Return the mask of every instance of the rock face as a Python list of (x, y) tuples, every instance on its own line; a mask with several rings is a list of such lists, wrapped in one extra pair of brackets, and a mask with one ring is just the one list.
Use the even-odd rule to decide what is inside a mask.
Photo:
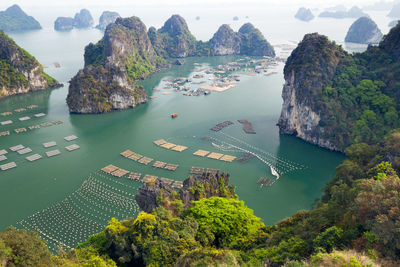
[(223, 24), (214, 35), (210, 41), (210, 45), (211, 45), (213, 55), (235, 55), (240, 54), (241, 40), (241, 38), (239, 34), (233, 31), (229, 25), (225, 24)]
[(73, 18), (65, 17), (58, 17), (55, 22), (54, 25), (54, 29), (58, 31), (69, 31), (73, 29), (74, 27), (74, 20)]
[(196, 39), (189, 30), (185, 20), (181, 16), (177, 15), (174, 15), (166, 21), (162, 28), (160, 28), (156, 33), (153, 28), (149, 34), (155, 49), (156, 49), (158, 55), (168, 55), (169, 57), (180, 58), (196, 55)]
[(85, 67), (71, 80), (67, 100), (70, 112), (77, 113), (102, 113), (122, 109), (131, 108), (147, 101), (146, 95), (143, 89), (135, 86), (135, 81), (139, 79), (143, 78), (156, 71), (165, 61), (157, 56), (148, 37), (145, 25), (136, 17), (122, 19), (118, 18), (115, 23), (110, 24), (107, 28), (103, 39), (96, 44), (89, 44), (85, 49)]
[(334, 18), (340, 19), (347, 18), (358, 18), (368, 16), (368, 15), (364, 13), (361, 9), (356, 6), (355, 6), (350, 9), (351, 10), (345, 11), (328, 11), (322, 12), (319, 16), (319, 17)]
[(73, 29), (74, 28), (82, 29), (84, 28), (88, 28), (92, 27), (94, 22), (92, 17), (90, 13), (87, 9), (83, 9), (78, 13), (76, 13), (74, 18), (68, 17), (58, 17), (55, 22), (54, 25), (54, 29), (58, 31), (68, 31)]
[(7, 96), (37, 91), (62, 86), (53, 78), (43, 72), (43, 68), (36, 59), (27, 52), (21, 48), (10, 38), (2, 31), (0, 31), (0, 98)]
[(240, 54), (244, 55), (253, 56), (267, 56), (274, 57), (275, 55), (274, 49), (264, 37), (261, 32), (250, 23), (245, 23), (239, 30), (239, 34), (241, 38), (241, 45)]
[(327, 37), (315, 33), (306, 35), (300, 44), (292, 53), (288, 59), (284, 71), (285, 83), (282, 94), (283, 102), (282, 110), (278, 124), (281, 133), (294, 135), (306, 141), (319, 146), (333, 150), (342, 150), (335, 144), (331, 143), (325, 135), (325, 130), (321, 122), (321, 115), (315, 103), (310, 100), (312, 95), (319, 94), (322, 90), (327, 82), (333, 78), (337, 67), (340, 61), (346, 53), (338, 46), (334, 43), (329, 41)]
[(94, 22), (90, 12), (86, 9), (82, 9), (80, 12), (75, 14), (74, 21), (74, 27), (79, 28), (88, 28), (93, 26)]
[[(198, 200), (202, 198), (207, 198), (215, 196), (235, 197), (234, 189), (228, 187), (229, 183), (229, 175), (221, 174), (218, 173), (214, 175), (205, 173), (196, 177), (192, 176), (187, 179), (183, 182), (183, 188), (180, 189), (179, 197), (182, 201), (185, 208), (189, 207), (192, 201)], [(146, 184), (139, 188), (139, 192), (135, 195), (135, 199), (142, 210), (149, 213), (155, 208), (161, 205), (160, 201), (161, 193), (163, 199), (173, 200), (176, 196), (176, 192), (171, 186), (164, 184), (161, 180), (157, 179), (153, 184)]]
[(300, 20), (308, 22), (314, 19), (314, 16), (311, 10), (303, 7), (301, 7), (296, 14), (295, 17), (296, 18)]
[(380, 42), (383, 36), (382, 32), (380, 30), (377, 25), (373, 20), (368, 17), (361, 17), (352, 24), (345, 38), (345, 42), (348, 42), (364, 44), (376, 44)]
[(108, 25), (115, 22), (118, 17), (119, 19), (120, 15), (116, 12), (108, 11), (104, 11), (100, 17), (99, 20), (99, 25), (96, 26), (96, 28), (101, 30), (104, 31)]
[(16, 31), (33, 30), (40, 29), (42, 28), (38, 21), (35, 20), (32, 16), (28, 16), (18, 5), (13, 5), (4, 11), (0, 11), (0, 30), (8, 32)]
[(387, 16), (389, 17), (396, 18), (400, 18), (400, 3), (396, 3), (398, 4), (395, 4)]

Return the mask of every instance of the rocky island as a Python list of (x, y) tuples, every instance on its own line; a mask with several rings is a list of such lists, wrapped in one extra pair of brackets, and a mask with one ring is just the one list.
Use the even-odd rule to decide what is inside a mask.
[(380, 30), (375, 22), (371, 18), (367, 17), (361, 17), (352, 24), (345, 38), (345, 42), (349, 42), (363, 44), (376, 44), (380, 42), (383, 36), (382, 32)]
[(108, 25), (116, 21), (116, 19), (120, 17), (120, 15), (116, 12), (108, 11), (104, 11), (100, 17), (99, 20), (99, 24), (95, 27), (98, 29), (104, 31)]
[(209, 42), (197, 41), (188, 28), (186, 21), (180, 15), (172, 15), (159, 30), (151, 26), (147, 32), (145, 25), (136, 17), (123, 19), (119, 18), (107, 27), (103, 39), (96, 44), (89, 44), (85, 49), (85, 67), (71, 80), (67, 102), (70, 112), (77, 113), (102, 113), (120, 109), (132, 108), (148, 100), (143, 89), (136, 86), (135, 81), (146, 77), (161, 68), (167, 66), (167, 60), (179, 64), (183, 64), (175, 59), (196, 56), (239, 55), (256, 56), (275, 56), (274, 50), (259, 30), (249, 23), (243, 25), (238, 32), (234, 32), (228, 25), (222, 25), (217, 32)]
[(4, 11), (0, 11), (0, 30), (7, 32), (17, 31), (34, 30), (40, 29), (42, 28), (38, 21), (33, 18), (32, 16), (28, 16), (18, 5), (13, 5)]
[(0, 98), (13, 95), (37, 91), (62, 86), (55, 79), (44, 73), (43, 68), (36, 59), (27, 52), (21, 48), (9, 37), (2, 31), (0, 31)]
[(281, 133), (294, 135), (306, 141), (328, 149), (342, 151), (351, 144), (362, 142), (372, 144), (377, 142), (399, 123), (397, 102), (398, 104), (399, 94), (396, 86), (400, 81), (400, 76), (395, 74), (398, 70), (397, 63), (400, 56), (400, 26), (396, 25), (384, 38), (378, 46), (372, 46), (364, 53), (350, 55), (334, 42), (329, 41), (327, 37), (315, 33), (306, 35), (302, 41), (288, 59), (284, 71), (285, 83), (282, 95), (284, 101), (278, 125)]
[(302, 21), (306, 21), (307, 22), (313, 20), (315, 16), (314, 15), (311, 10), (303, 7), (301, 7), (296, 14), (295, 17), (296, 18)]
[(68, 31), (73, 29), (74, 28), (80, 29), (93, 27), (94, 21), (90, 13), (87, 9), (82, 9), (80, 12), (75, 14), (74, 18), (68, 17), (58, 17), (55, 22), (54, 25), (54, 29), (58, 31)]
[(359, 7), (355, 6), (353, 7), (347, 11), (341, 11), (343, 10), (335, 11), (325, 11), (321, 13), (320, 13), (319, 17), (330, 18), (342, 19), (345, 18), (357, 18), (367, 16), (369, 16), (363, 12)]

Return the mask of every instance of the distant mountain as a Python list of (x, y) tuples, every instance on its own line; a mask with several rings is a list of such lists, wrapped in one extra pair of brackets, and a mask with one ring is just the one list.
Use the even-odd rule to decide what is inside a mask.
[(296, 18), (303, 21), (308, 21), (306, 22), (313, 20), (315, 16), (313, 14), (311, 10), (303, 7), (301, 7), (296, 14), (295, 17)]
[(93, 26), (94, 22), (90, 12), (86, 9), (83, 9), (79, 11), (81, 12), (75, 14), (74, 18), (68, 17), (58, 17), (55, 22), (54, 25), (54, 29), (58, 31), (68, 31), (73, 29), (74, 28), (82, 29), (83, 28), (89, 28)]
[(330, 18), (335, 18), (339, 19), (348, 18), (358, 18), (368, 16), (367, 14), (362, 11), (359, 7), (355, 6), (350, 9), (351, 10), (345, 11), (340, 10), (338, 11), (325, 11), (321, 13), (320, 13), (319, 17)]
[(39, 62), (25, 50), (21, 48), (9, 37), (2, 31), (0, 31), (0, 98), (7, 96), (37, 91), (60, 86), (60, 84), (54, 79), (45, 73), (44, 73), (43, 68)]
[(39, 22), (35, 20), (32, 16), (28, 16), (18, 5), (13, 5), (4, 11), (0, 11), (0, 30), (8, 32), (15, 31), (34, 30), (42, 28)]
[(352, 24), (345, 38), (345, 42), (348, 42), (364, 44), (378, 44), (381, 40), (383, 36), (382, 32), (380, 30), (377, 25), (373, 20), (368, 17), (361, 17)]
[(120, 17), (120, 15), (116, 12), (108, 11), (104, 11), (100, 17), (99, 20), (99, 25), (96, 26), (96, 28), (104, 31), (109, 24), (115, 22), (118, 17)]

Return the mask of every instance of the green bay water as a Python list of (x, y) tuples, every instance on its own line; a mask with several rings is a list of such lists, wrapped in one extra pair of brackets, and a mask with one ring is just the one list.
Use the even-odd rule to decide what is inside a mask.
[[(0, 229), (15, 223), (64, 199), (77, 189), (90, 174), (109, 164), (132, 171), (180, 180), (187, 178), (190, 167), (195, 166), (218, 169), (231, 174), (231, 183), (236, 185), (239, 197), (267, 224), (275, 223), (301, 209), (309, 209), (316, 198), (320, 197), (323, 186), (334, 174), (334, 168), (345, 158), (340, 154), (331, 152), (306, 143), (293, 137), (280, 135), (276, 125), (282, 104), (281, 93), (283, 82), (283, 63), (274, 70), (279, 74), (268, 76), (261, 75), (253, 76), (241, 75), (241, 80), (236, 87), (221, 93), (213, 92), (210, 96), (188, 97), (179, 92), (163, 89), (163, 78), (189, 77), (199, 63), (203, 67), (212, 67), (232, 61), (234, 57), (188, 58), (183, 66), (174, 66), (155, 74), (142, 82), (148, 94), (157, 96), (139, 108), (99, 115), (79, 115), (69, 114), (65, 101), (68, 90), (68, 81), (83, 65), (83, 49), (86, 44), (101, 38), (101, 33), (95, 30), (73, 31), (69, 33), (57, 33), (46, 30), (12, 35), (16, 42), (33, 54), (42, 64), (47, 65), (46, 72), (66, 84), (63, 88), (0, 99), (0, 113), (31, 105), (39, 105), (37, 109), (2, 117), (1, 121), (11, 119), (15, 123), (0, 127), (1, 131), (62, 119), (63, 124), (39, 129), (0, 138), (0, 149), (20, 144), (32, 148), (33, 152), (43, 155), (48, 149), (43, 148), (42, 143), (56, 140), (62, 155), (51, 158), (46, 157), (33, 163), (26, 161), (24, 156), (13, 153), (7, 154), (9, 161), (15, 161), (19, 167), (0, 173)], [(199, 149), (223, 153), (201, 138), (205, 136), (224, 137), (209, 130), (215, 123), (231, 119), (235, 124), (226, 128), (224, 132), (284, 160), (305, 166), (305, 168), (282, 176), (273, 186), (260, 189), (257, 181), (261, 176), (273, 178), (268, 167), (256, 158), (245, 164), (235, 162), (229, 163), (192, 156), (193, 152)], [(150, 158), (180, 165), (176, 172), (157, 170), (123, 158), (118, 154), (128, 148)], [(188, 150), (180, 153), (166, 150), (153, 145), (153, 141), (162, 138), (176, 144), (188, 146)], [(80, 137), (75, 142), (82, 148), (73, 152), (67, 152), (64, 147), (70, 145), (62, 138), (72, 134)], [(237, 119), (247, 119), (252, 122), (257, 135), (249, 135), (244, 133)], [(18, 118), (41, 112), (47, 113), (45, 117), (19, 122)], [(139, 183), (125, 179), (124, 183), (139, 187)], [(175, 111), (180, 115), (174, 120), (169, 116)], [(62, 68), (55, 68), (52, 63), (58, 61)], [(162, 92), (154, 92), (152, 88), (160, 88)], [(171, 95), (162, 95), (163, 91), (170, 91)], [(237, 156), (241, 154), (225, 152)]]

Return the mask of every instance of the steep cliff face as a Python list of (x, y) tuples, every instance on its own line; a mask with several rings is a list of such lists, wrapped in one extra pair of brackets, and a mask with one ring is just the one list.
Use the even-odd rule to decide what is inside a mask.
[(313, 14), (311, 10), (303, 7), (301, 7), (296, 14), (295, 17), (296, 18), (302, 21), (306, 21), (307, 22), (313, 20), (315, 16)]
[(340, 60), (345, 56), (345, 52), (334, 43), (329, 41), (326, 37), (315, 33), (306, 35), (303, 40), (288, 59), (284, 70), (285, 84), (283, 88), (282, 96), (284, 101), (280, 118), (278, 124), (281, 133), (294, 135), (308, 142), (333, 150), (342, 150), (337, 144), (333, 144), (329, 139), (321, 121), (321, 113), (317, 104), (313, 99), (316, 95), (321, 95), (326, 84), (333, 78)]
[(178, 195), (171, 186), (164, 184), (161, 180), (157, 179), (153, 184), (146, 184), (139, 188), (139, 192), (134, 196), (140, 208), (144, 211), (150, 213), (155, 208), (162, 205), (163, 200), (172, 201), (178, 198), (182, 201), (183, 206), (186, 208), (191, 206), (192, 202), (204, 198), (209, 198), (214, 196), (219, 197), (235, 198), (236, 196), (234, 191), (234, 187), (229, 187), (229, 174), (208, 174), (204, 173), (196, 177), (192, 176), (188, 178), (183, 182), (183, 186)]
[(36, 59), (27, 52), (21, 48), (10, 38), (2, 31), (0, 31), (0, 98), (3, 97), (18, 94), (43, 90), (56, 87), (61, 86), (56, 80), (43, 72), (43, 68)]
[(101, 30), (104, 31), (108, 25), (115, 22), (118, 17), (119, 19), (120, 15), (116, 12), (108, 11), (104, 11), (100, 17), (99, 20), (99, 25), (96, 26), (96, 28)]
[(0, 30), (7, 31), (5, 32), (17, 31), (32, 30), (41, 29), (41, 26), (38, 21), (33, 18), (32, 16), (28, 16), (18, 5), (13, 5), (4, 11), (0, 11)]
[(348, 42), (364, 44), (378, 44), (381, 40), (383, 36), (382, 32), (380, 30), (375, 22), (371, 18), (367, 17), (361, 17), (352, 24), (345, 38), (345, 42)]
[(58, 31), (69, 31), (73, 29), (74, 27), (74, 19), (69, 17), (58, 17), (54, 23), (54, 29)]
[(94, 21), (89, 10), (85, 9), (83, 9), (79, 11), (81, 12), (75, 14), (74, 21), (74, 27), (79, 28), (88, 28), (93, 26)]
[(74, 113), (101, 113), (108, 112), (112, 110), (131, 108), (148, 101), (144, 90), (135, 86), (135, 81), (145, 77), (157, 70), (164, 63), (163, 59), (157, 56), (148, 37), (145, 25), (136, 17), (132, 17), (124, 19), (118, 18), (115, 23), (109, 25), (102, 40), (95, 44), (88, 45), (85, 49), (85, 68), (79, 72), (71, 81), (67, 101), (70, 111)]
[(213, 55), (236, 55), (240, 53), (241, 41), (241, 39), (238, 33), (234, 32), (229, 25), (225, 24), (223, 24), (214, 35), (210, 41), (210, 43), (212, 50)]
[(274, 57), (275, 55), (274, 49), (264, 37), (261, 32), (250, 23), (246, 23), (239, 29), (239, 33), (241, 40), (241, 45), (240, 54), (244, 55), (253, 56), (267, 56)]

